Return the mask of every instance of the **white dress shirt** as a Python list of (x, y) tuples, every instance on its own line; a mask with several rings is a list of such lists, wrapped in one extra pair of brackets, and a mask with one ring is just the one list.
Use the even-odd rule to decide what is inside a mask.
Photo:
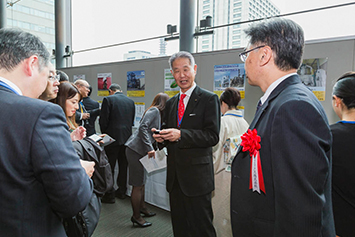
[(264, 94), (260, 99), (260, 100), (263, 105), (268, 98), (274, 89), (283, 81), (289, 77), (293, 75), (297, 75), (297, 73), (290, 73), (292, 74), (288, 74), (280, 78), (275, 81), (269, 86)]
[(23, 95), (21, 90), (16, 85), (10, 81), (2, 77), (0, 77), (0, 81), (4, 82), (6, 84), (14, 90), (20, 95)]
[(196, 86), (196, 84), (194, 81), (193, 84), (191, 88), (184, 93), (183, 93), (180, 88), (180, 95), (179, 100), (181, 96), (181, 94), (185, 94), (186, 96), (183, 101), (185, 109), (186, 111), (186, 108), (192, 93)]

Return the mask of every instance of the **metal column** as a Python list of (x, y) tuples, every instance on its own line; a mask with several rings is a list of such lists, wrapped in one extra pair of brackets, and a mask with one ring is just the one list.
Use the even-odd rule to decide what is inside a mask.
[(186, 51), (192, 53), (194, 52), (194, 40), (193, 36), (195, 28), (196, 12), (196, 0), (180, 0), (180, 51)]
[(7, 2), (6, 0), (0, 0), (0, 29), (3, 28), (7, 27), (7, 12), (6, 8)]
[(65, 2), (67, 1), (59, 0), (55, 0), (55, 41), (56, 49), (55, 47), (56, 68), (59, 69), (65, 67), (64, 59), (65, 45)]

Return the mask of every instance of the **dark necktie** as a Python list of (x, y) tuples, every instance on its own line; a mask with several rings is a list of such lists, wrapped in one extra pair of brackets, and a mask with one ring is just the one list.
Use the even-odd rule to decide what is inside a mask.
[(256, 114), (262, 106), (261, 100), (260, 99), (257, 105)]
[(183, 101), (186, 96), (186, 94), (181, 94), (178, 106), (178, 128), (180, 128), (181, 121), (184, 114), (185, 109), (185, 105), (184, 105)]

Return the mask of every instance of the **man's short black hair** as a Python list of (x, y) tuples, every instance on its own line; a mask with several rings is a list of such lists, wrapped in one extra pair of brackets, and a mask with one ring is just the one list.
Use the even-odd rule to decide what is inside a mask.
[(5, 69), (8, 71), (12, 70), (24, 60), (34, 55), (38, 56), (39, 64), (39, 69), (40, 71), (45, 67), (49, 65), (50, 59), (50, 54), (45, 46), (38, 37), (30, 33), (18, 29), (2, 28), (0, 31), (0, 69)]
[(57, 70), (56, 73), (59, 77), (59, 82), (69, 82), (69, 76), (64, 72), (60, 70)]
[(109, 90), (114, 91), (121, 91), (121, 89), (120, 85), (119, 85), (115, 83), (111, 84), (111, 86), (109, 88)]
[(291, 20), (287, 19), (279, 18), (275, 18), (263, 21), (252, 25), (252, 26), (245, 30), (245, 32), (250, 39), (250, 45), (256, 46), (261, 45), (267, 45), (273, 50), (274, 54), (274, 60), (276, 65), (280, 70), (285, 71), (292, 69), (298, 69), (301, 63), (303, 53), (304, 43), (304, 34), (302, 28), (297, 24)]

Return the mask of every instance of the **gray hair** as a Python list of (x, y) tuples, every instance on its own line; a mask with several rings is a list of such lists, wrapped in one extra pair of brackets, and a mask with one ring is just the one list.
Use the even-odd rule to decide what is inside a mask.
[(45, 46), (38, 37), (30, 33), (17, 29), (2, 28), (0, 31), (0, 69), (5, 69), (8, 71), (12, 70), (19, 64), (24, 60), (34, 55), (38, 56), (39, 64), (39, 69), (41, 72), (43, 68), (49, 65), (50, 59), (50, 54)]
[(182, 51), (178, 52), (174, 54), (169, 58), (169, 63), (171, 71), (173, 69), (172, 66), (174, 61), (179, 58), (185, 58), (189, 59), (190, 63), (190, 66), (194, 67), (195, 66), (195, 62), (194, 58), (191, 53), (185, 51)]
[(110, 85), (112, 86), (109, 87), (109, 90), (114, 91), (121, 91), (121, 86), (118, 84), (114, 83)]

